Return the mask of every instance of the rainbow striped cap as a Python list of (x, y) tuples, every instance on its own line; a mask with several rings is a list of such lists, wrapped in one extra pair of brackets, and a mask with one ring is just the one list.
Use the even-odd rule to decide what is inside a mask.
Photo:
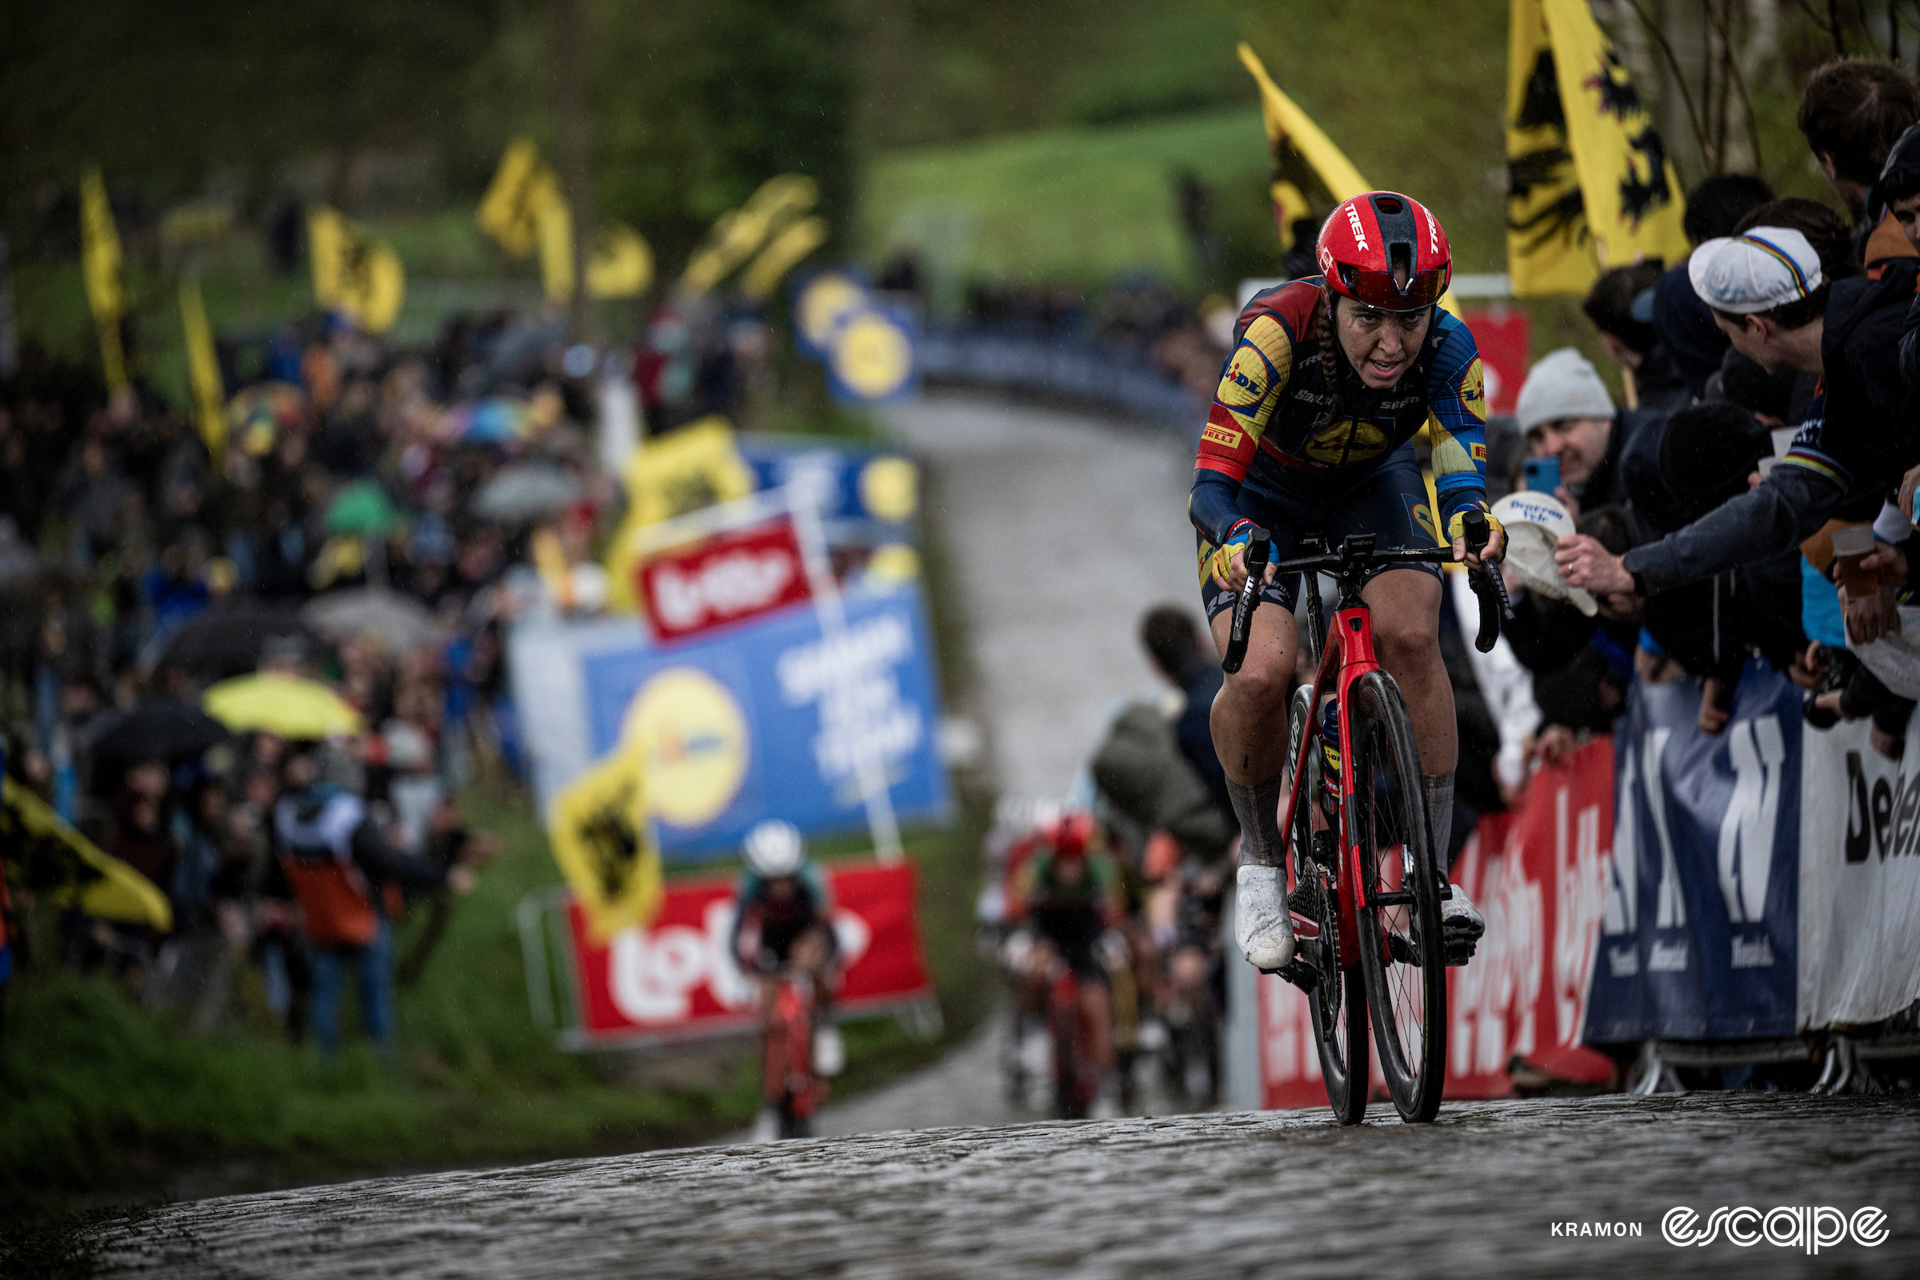
[(1749, 314), (1767, 311), (1809, 296), (1824, 282), (1819, 258), (1805, 235), (1800, 230), (1761, 225), (1739, 235), (1707, 240), (1695, 249), (1688, 262), (1689, 279), (1697, 295), (1714, 309), (1735, 314)]

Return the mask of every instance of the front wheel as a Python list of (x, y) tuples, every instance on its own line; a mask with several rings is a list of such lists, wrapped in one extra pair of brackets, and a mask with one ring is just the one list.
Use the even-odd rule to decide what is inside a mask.
[[(1293, 874), (1293, 890), (1288, 901), (1318, 925), (1319, 940), (1301, 943), (1320, 976), (1307, 993), (1318, 1055), (1330, 1106), (1340, 1125), (1358, 1124), (1364, 1116), (1368, 1099), (1369, 1055), (1365, 990), (1358, 969), (1342, 971), (1338, 952), (1339, 908), (1336, 879), (1310, 856), (1314, 813), (1321, 784), (1320, 752), (1309, 751), (1307, 773), (1299, 787), (1288, 844)], [(1314, 699), (1310, 686), (1297, 689), (1290, 708), (1289, 762), (1297, 759), (1301, 737), (1313, 723)]]
[(1348, 711), (1349, 740), (1343, 744), (1353, 787), (1347, 817), (1350, 840), (1358, 846), (1359, 951), (1382, 1072), (1397, 1110), (1406, 1122), (1427, 1122), (1437, 1114), (1444, 1086), (1446, 1039), (1446, 950), (1441, 928), (1439, 889), (1417, 751), (1407, 710), (1394, 681), (1382, 671), (1371, 671), (1352, 686)]

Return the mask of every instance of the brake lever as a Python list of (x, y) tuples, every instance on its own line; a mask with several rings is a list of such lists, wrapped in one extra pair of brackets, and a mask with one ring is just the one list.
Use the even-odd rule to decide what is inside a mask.
[(1228, 674), (1235, 674), (1241, 669), (1250, 637), (1252, 616), (1258, 605), (1271, 552), (1271, 537), (1265, 529), (1254, 527), (1244, 559), (1248, 575), (1234, 606), (1228, 646), (1222, 660), (1222, 670)]

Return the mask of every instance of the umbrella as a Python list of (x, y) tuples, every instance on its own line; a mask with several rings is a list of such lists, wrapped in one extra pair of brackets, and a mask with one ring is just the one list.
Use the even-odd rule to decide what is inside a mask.
[(157, 701), (129, 712), (110, 715), (96, 728), (90, 725), (82, 735), (83, 743), (98, 757), (128, 760), (160, 759), (173, 760), (197, 755), (228, 738), (228, 731), (221, 723), (194, 707), (173, 701)]
[(347, 485), (338, 495), (326, 513), (326, 524), (329, 531), (338, 535), (382, 537), (392, 527), (396, 518), (396, 512), (384, 489), (375, 481), (363, 480)]
[(476, 444), (508, 444), (532, 435), (530, 406), (523, 401), (498, 397), (483, 400), (463, 402), (448, 408), (439, 419), (439, 435), (445, 443)]
[(509, 524), (527, 523), (549, 516), (567, 507), (580, 497), (582, 487), (573, 477), (553, 467), (527, 463), (505, 467), (479, 490), (472, 503), (472, 510), (483, 518)]
[(207, 690), (201, 702), (206, 712), (235, 732), (264, 731), (295, 740), (309, 740), (361, 732), (362, 722), (359, 713), (323, 683), (271, 672), (224, 681)]
[(192, 617), (171, 635), (150, 662), (143, 662), (144, 674), (163, 667), (175, 667), (194, 674), (222, 677), (250, 672), (257, 667), (264, 647), (273, 640), (298, 640), (311, 645), (317, 638), (293, 611), (248, 601), (219, 604)]
[(442, 638), (432, 613), (415, 598), (383, 590), (359, 588), (330, 592), (311, 601), (303, 611), (303, 618), (323, 635), (335, 639), (372, 632), (380, 637), (393, 650), (402, 652), (437, 643)]

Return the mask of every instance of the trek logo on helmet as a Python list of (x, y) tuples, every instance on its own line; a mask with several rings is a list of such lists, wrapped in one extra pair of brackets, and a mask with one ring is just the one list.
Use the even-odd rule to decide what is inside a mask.
[(1355, 204), (1350, 201), (1344, 206), (1358, 250), (1364, 251), (1369, 248), (1362, 223), (1358, 215)]

